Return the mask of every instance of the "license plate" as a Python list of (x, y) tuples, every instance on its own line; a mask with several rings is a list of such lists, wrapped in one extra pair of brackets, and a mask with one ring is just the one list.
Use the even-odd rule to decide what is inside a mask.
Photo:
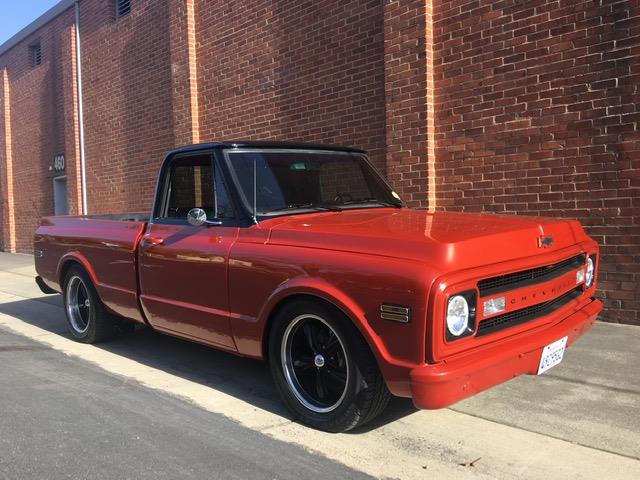
[(562, 361), (568, 338), (567, 336), (566, 336), (544, 347), (541, 357), (537, 374), (540, 375)]

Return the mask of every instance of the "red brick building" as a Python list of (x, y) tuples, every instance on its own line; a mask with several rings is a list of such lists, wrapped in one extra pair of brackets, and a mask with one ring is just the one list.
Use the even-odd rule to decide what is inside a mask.
[(602, 245), (601, 289), (607, 305), (605, 320), (640, 324), (640, 0), (348, 0), (334, 1), (318, 0), (64, 0), (0, 47), (0, 209), (2, 216), (0, 244), (4, 250), (28, 252), (41, 215), (53, 214), (55, 208), (81, 213), (83, 201), (81, 158), (85, 160), (88, 213), (148, 210), (162, 153), (177, 145), (229, 138), (317, 141), (352, 145), (368, 149), (373, 160), (410, 205), (439, 209), (556, 216), (578, 218)]

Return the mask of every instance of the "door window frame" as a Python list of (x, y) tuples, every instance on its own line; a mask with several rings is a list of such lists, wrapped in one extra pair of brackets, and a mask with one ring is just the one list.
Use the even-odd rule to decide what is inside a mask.
[[(238, 226), (238, 210), (230, 190), (230, 186), (226, 179), (226, 177), (220, 166), (213, 149), (199, 150), (187, 152), (179, 152), (172, 155), (165, 160), (160, 173), (154, 201), (150, 224), (189, 225), (186, 216), (184, 218), (176, 217), (168, 217), (162, 216), (162, 212), (166, 211), (168, 198), (169, 186), (171, 178), (170, 172), (172, 167), (176, 161), (191, 157), (196, 157), (209, 156), (212, 173), (212, 192), (214, 204), (217, 200), (216, 183), (217, 175), (222, 175), (223, 184), (226, 189), (227, 196), (235, 218), (207, 218), (212, 221), (221, 222), (217, 226)], [(203, 228), (212, 227), (213, 225), (205, 224), (200, 227)]]

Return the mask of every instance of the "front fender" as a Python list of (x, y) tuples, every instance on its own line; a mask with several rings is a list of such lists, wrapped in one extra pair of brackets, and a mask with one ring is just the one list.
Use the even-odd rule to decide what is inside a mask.
[[(295, 247), (283, 245), (263, 245), (241, 243), (234, 245), (229, 263), (228, 284), (231, 329), (239, 354), (263, 360), (265, 353), (265, 340), (268, 335), (273, 314), (282, 303), (298, 295), (306, 295), (316, 297), (335, 305), (349, 318), (362, 335), (377, 360), (388, 386), (396, 395), (409, 394), (409, 370), (425, 361), (427, 298), (435, 275), (433, 269), (420, 262), (360, 253)], [(410, 322), (396, 322), (381, 318), (380, 309), (384, 303), (410, 307), (411, 317)], [(402, 388), (393, 386), (402, 383)]]
[(386, 348), (376, 332), (371, 327), (367, 321), (365, 313), (355, 300), (335, 286), (320, 278), (305, 277), (303, 278), (295, 278), (283, 283), (273, 292), (260, 313), (258, 323), (264, 335), (268, 334), (269, 321), (275, 309), (285, 301), (299, 295), (313, 296), (331, 303), (345, 314), (359, 330), (376, 356), (389, 361), (391, 358)]
[[(361, 333), (373, 354), (383, 375), (390, 391), (396, 395), (406, 396), (410, 394), (408, 379), (408, 372), (416, 365), (396, 359), (387, 349), (383, 338), (376, 332), (367, 319), (366, 312), (359, 306), (358, 302), (345, 292), (321, 278), (305, 277), (292, 279), (282, 283), (271, 295), (262, 308), (258, 317), (255, 321), (256, 338), (261, 338), (261, 342), (248, 342), (248, 337), (243, 339), (236, 335), (236, 342), (241, 353), (256, 358), (265, 359), (269, 332), (273, 315), (277, 308), (287, 301), (299, 296), (307, 296), (319, 298), (333, 305), (345, 314)], [(242, 349), (250, 344), (249, 350)]]

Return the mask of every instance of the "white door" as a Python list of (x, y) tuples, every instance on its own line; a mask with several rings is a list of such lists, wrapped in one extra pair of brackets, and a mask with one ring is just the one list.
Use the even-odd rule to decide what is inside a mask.
[(62, 176), (53, 178), (54, 206), (54, 215), (68, 215), (67, 189), (67, 180), (66, 176)]

